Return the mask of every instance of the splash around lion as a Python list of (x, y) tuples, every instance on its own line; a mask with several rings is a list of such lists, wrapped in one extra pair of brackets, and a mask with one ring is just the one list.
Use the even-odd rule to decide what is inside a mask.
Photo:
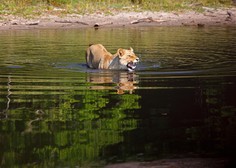
[(86, 59), (87, 65), (89, 68), (96, 69), (108, 69), (121, 70), (125, 70), (134, 71), (138, 62), (139, 62), (139, 58), (135, 55), (133, 50), (130, 46), (130, 49), (125, 49), (119, 48), (115, 54), (113, 55), (109, 52), (106, 49), (102, 44), (93, 44), (89, 46), (86, 52)]

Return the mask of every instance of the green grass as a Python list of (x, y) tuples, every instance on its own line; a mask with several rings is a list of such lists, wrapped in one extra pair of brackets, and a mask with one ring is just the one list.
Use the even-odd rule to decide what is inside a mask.
[(39, 15), (47, 13), (52, 14), (59, 14), (57, 15), (71, 13), (86, 14), (99, 12), (107, 14), (111, 14), (116, 11), (142, 11), (146, 10), (157, 11), (169, 11), (192, 10), (198, 10), (202, 8), (202, 6), (215, 7), (221, 7), (233, 5), (231, 0), (1, 0), (0, 7), (0, 14), (9, 14), (27, 16), (32, 16)]

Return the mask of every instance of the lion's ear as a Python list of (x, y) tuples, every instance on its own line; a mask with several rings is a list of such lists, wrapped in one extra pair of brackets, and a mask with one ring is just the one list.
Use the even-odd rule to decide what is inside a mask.
[(121, 47), (120, 50), (119, 48), (117, 52), (120, 58), (121, 57), (125, 54), (125, 53), (123, 49)]
[(131, 52), (133, 52), (133, 48), (131, 46), (130, 48)]

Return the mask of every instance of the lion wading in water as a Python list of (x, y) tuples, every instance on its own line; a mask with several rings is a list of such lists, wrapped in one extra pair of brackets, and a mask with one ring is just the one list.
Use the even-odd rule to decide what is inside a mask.
[(132, 71), (136, 68), (137, 63), (139, 62), (139, 58), (135, 55), (131, 46), (129, 50), (120, 48), (121, 49), (118, 49), (116, 53), (113, 55), (109, 52), (106, 49), (103, 45), (99, 44), (94, 44), (89, 46), (86, 52), (86, 61), (89, 68), (98, 69), (114, 69), (119, 70), (119, 69), (123, 70), (127, 70)]

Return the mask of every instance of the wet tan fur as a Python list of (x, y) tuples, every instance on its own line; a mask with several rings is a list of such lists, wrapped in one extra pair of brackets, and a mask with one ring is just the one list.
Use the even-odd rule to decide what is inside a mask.
[(130, 50), (120, 48), (117, 51), (113, 56), (110, 52), (109, 53), (103, 45), (99, 44), (95, 44), (89, 46), (86, 52), (86, 61), (89, 68), (98, 69), (127, 69), (127, 64), (132, 61), (136, 61), (137, 63), (138, 58), (134, 53), (132, 48), (130, 48)]

